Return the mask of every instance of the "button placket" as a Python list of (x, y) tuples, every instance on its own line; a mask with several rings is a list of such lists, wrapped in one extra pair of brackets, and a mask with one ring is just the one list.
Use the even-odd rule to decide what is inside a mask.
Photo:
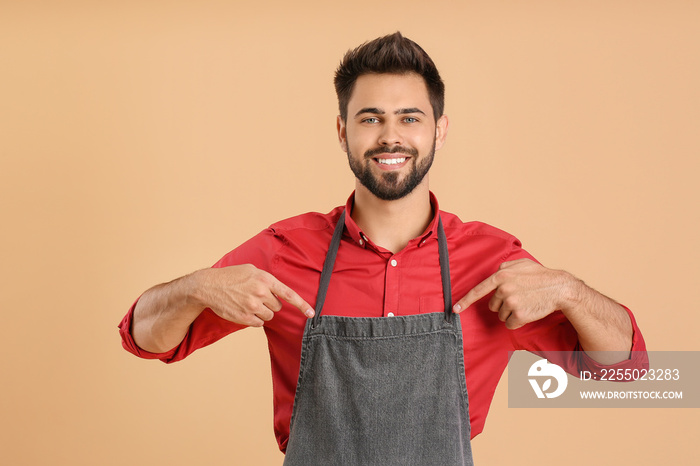
[(390, 257), (386, 267), (384, 315), (388, 317), (391, 317), (399, 314), (398, 306), (400, 301), (399, 296), (400, 271), (399, 262), (395, 257)]

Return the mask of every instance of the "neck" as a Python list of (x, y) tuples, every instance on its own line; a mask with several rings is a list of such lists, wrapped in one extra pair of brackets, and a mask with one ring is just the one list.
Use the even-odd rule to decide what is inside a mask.
[(352, 218), (360, 228), (375, 244), (384, 248), (395, 254), (402, 250), (409, 242), (425, 231), (432, 219), (433, 215), (428, 186), (426, 179), (408, 195), (398, 200), (388, 201), (379, 199), (358, 182), (356, 186)]

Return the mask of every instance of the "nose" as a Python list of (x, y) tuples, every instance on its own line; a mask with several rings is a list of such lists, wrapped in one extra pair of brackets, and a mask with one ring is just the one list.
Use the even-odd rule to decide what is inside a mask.
[(382, 129), (378, 139), (378, 143), (383, 146), (388, 146), (401, 145), (403, 141), (401, 133), (399, 126), (396, 123), (389, 121), (382, 125)]

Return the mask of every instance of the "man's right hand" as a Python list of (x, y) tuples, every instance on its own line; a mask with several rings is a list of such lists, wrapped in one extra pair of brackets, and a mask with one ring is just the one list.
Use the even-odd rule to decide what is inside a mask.
[(208, 308), (224, 319), (242, 325), (259, 327), (274, 317), (274, 313), (283, 308), (280, 299), (294, 306), (309, 318), (314, 316), (313, 308), (301, 298), (298, 294), (269, 273), (249, 264), (219, 268), (204, 269), (165, 284), (158, 285), (146, 291), (139, 299), (134, 309), (131, 332), (136, 344), (144, 350), (155, 353), (166, 352), (178, 345), (186, 334), (191, 324), (204, 309)]
[(274, 313), (282, 308), (281, 299), (297, 308), (308, 317), (313, 317), (315, 310), (307, 303), (293, 290), (281, 282), (271, 274), (252, 265), (247, 264), (214, 269), (209, 269), (196, 272), (203, 275), (198, 279), (201, 285), (195, 295), (201, 296), (202, 304), (224, 319), (248, 326), (259, 327), (274, 317)]

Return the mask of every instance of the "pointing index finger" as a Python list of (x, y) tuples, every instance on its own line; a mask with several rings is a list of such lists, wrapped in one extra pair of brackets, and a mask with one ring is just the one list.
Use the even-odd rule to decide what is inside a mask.
[(307, 303), (293, 290), (275, 278), (270, 289), (277, 297), (282, 299), (300, 310), (305, 316), (309, 318), (313, 317), (314, 313), (313, 307)]
[(500, 285), (494, 273), (473, 288), (459, 301), (453, 307), (454, 312), (459, 313), (467, 308), (480, 299), (484, 297), (496, 289)]

